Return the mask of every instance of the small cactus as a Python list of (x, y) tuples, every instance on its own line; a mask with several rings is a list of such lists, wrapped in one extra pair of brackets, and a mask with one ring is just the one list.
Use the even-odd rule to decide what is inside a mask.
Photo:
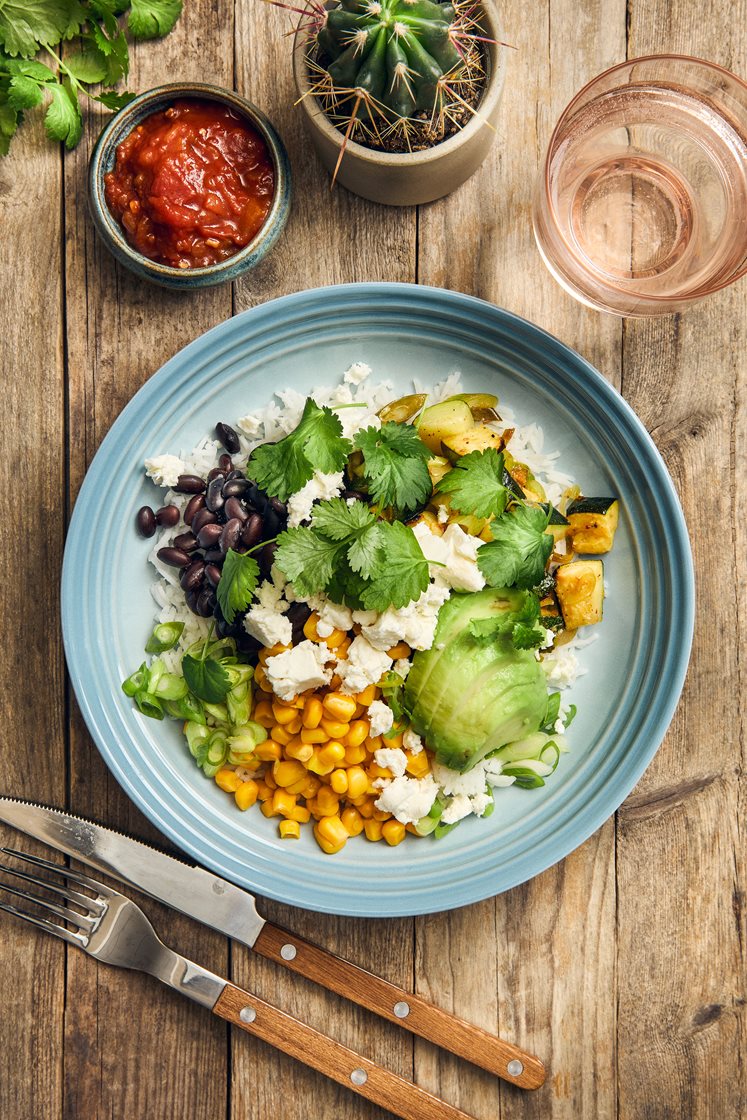
[(340, 6), (327, 11), (326, 25), (318, 32), (317, 40), (322, 56), (319, 60), (336, 87), (361, 90), (368, 94), (370, 101), (383, 107), (396, 117), (408, 118), (418, 111), (432, 112), (438, 96), (438, 83), (448, 75), (456, 75), (464, 60), (464, 52), (458, 48), (459, 23), (453, 5), (429, 0), (340, 0)]

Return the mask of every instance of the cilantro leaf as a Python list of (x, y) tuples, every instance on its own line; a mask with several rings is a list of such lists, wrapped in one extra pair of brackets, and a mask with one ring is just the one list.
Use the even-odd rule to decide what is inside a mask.
[(529, 588), (537, 585), (543, 578), (546, 564), (553, 547), (553, 537), (546, 532), (550, 514), (535, 506), (519, 505), (492, 522), (490, 528), (493, 539), (478, 550), (477, 565), (490, 586)]
[(217, 585), (216, 594), (223, 615), (228, 623), (232, 623), (237, 612), (246, 608), (252, 600), (260, 574), (258, 563), (252, 556), (229, 549), (226, 555), (220, 580)]
[(60, 42), (66, 35), (70, 24), (71, 6), (68, 0), (4, 0), (0, 5), (0, 45), (11, 55), (29, 57), (35, 55), (41, 46), (52, 46)]
[(323, 591), (331, 579), (337, 563), (344, 550), (344, 543), (328, 540), (311, 527), (299, 526), (287, 530), (279, 535), (274, 561), (292, 583), (298, 594), (305, 597)]
[(318, 503), (314, 508), (311, 520), (312, 527), (332, 540), (344, 540), (375, 524), (376, 516), (363, 501), (354, 501), (349, 506), (344, 499), (337, 497)]
[(381, 523), (377, 523), (364, 530), (357, 538), (350, 543), (348, 550), (348, 561), (352, 570), (366, 578), (372, 577), (382, 563), (382, 534)]
[(82, 117), (77, 99), (67, 83), (60, 84), (53, 84), (48, 87), (52, 96), (52, 100), (46, 112), (44, 121), (47, 132), (51, 139), (65, 142), (66, 148), (71, 149), (79, 142), (82, 132)]
[(368, 584), (359, 573), (354, 572), (349, 562), (343, 556), (338, 562), (331, 578), (324, 589), (333, 602), (345, 605), (354, 610), (363, 609), (362, 592)]
[(532, 592), (506, 592), (513, 601), (512, 608), (490, 617), (470, 620), (469, 631), (478, 641), (493, 641), (500, 637), (508, 637), (516, 649), (529, 649), (543, 647), (546, 642), (546, 630), (540, 621), (540, 606), (538, 596)]
[(342, 436), (342, 425), (338, 417), (326, 406), (319, 407), (308, 397), (300, 422), (290, 434), (275, 444), (261, 444), (251, 454), (246, 473), (267, 493), (284, 501), (304, 486), (313, 476), (315, 470), (325, 473), (334, 473), (343, 470), (352, 444)]
[(472, 514), (478, 517), (498, 517), (505, 511), (508, 493), (503, 482), (504, 467), (503, 454), (490, 447), (483, 451), (474, 451), (458, 459), (453, 469), (445, 474), (436, 487), (436, 494), (450, 494), (450, 505), (463, 514)]
[(366, 609), (385, 610), (390, 606), (398, 608), (418, 599), (429, 583), (429, 568), (413, 530), (401, 522), (386, 523), (382, 522), (379, 526), (382, 547), (385, 554), (385, 561), (361, 593), (361, 599)]
[(75, 80), (88, 84), (95, 84), (103, 81), (107, 74), (107, 62), (105, 56), (98, 50), (94, 48), (72, 54), (65, 58), (65, 68)]
[(113, 111), (117, 111), (123, 108), (133, 100), (137, 95), (134, 93), (126, 91), (120, 94), (113, 91), (108, 91), (97, 96), (93, 99)]
[(21, 75), (32, 78), (39, 82), (56, 81), (56, 75), (45, 65), (34, 60), (2, 58), (0, 54), (0, 65), (4, 71), (12, 75)]
[(7, 97), (7, 103), (12, 109), (20, 111), (32, 108), (40, 104), (43, 98), (41, 87), (37, 81), (27, 76), (18, 75), (11, 78), (9, 85)]
[(525, 623), (518, 622), (513, 628), (511, 637), (513, 645), (517, 649), (530, 649), (542, 647), (546, 644), (546, 632), (543, 628), (535, 626), (530, 626)]
[(128, 16), (128, 27), (135, 39), (147, 39), (165, 36), (172, 30), (182, 11), (182, 0), (132, 0), (131, 9)]
[(414, 510), (428, 499), (432, 492), (432, 483), (426, 464), (433, 454), (420, 439), (415, 426), (390, 421), (383, 424), (380, 429), (369, 427), (357, 433), (355, 440), (355, 448), (361, 451), (364, 457), (363, 470), (369, 493), (381, 508), (391, 506), (398, 513)]
[(225, 669), (218, 661), (208, 658), (199, 659), (187, 654), (182, 659), (182, 669), (184, 678), (191, 692), (198, 698), (208, 703), (220, 703), (230, 690), (230, 679)]
[(4, 98), (2, 91), (0, 91), (0, 155), (6, 155), (9, 150), (11, 140), (16, 131), (18, 123), (19, 115), (18, 111), (12, 108)]

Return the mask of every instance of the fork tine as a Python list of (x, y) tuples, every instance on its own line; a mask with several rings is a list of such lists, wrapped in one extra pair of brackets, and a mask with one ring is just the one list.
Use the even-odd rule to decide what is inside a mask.
[(44, 919), (38, 918), (22, 910), (10, 905), (0, 903), (0, 910), (4, 911), (36, 926), (44, 931), (80, 948), (85, 948), (88, 940), (82, 935), (75, 933)]
[(117, 894), (103, 884), (65, 866), (48, 861), (40, 857), (6, 847), (0, 847), (0, 852), (28, 862), (79, 884), (97, 892), (106, 898), (113, 898)]
[[(32, 903), (52, 914), (76, 926), (81, 930), (90, 933), (96, 923), (96, 918), (78, 913), (65, 907), (59, 906), (42, 898), (0, 881), (0, 890)], [(45, 886), (44, 882), (40, 880), (31, 880), (41, 886)]]
[(73, 902), (90, 911), (94, 909), (100, 914), (105, 907), (105, 903), (88, 895), (84, 895), (70, 888), (63, 889), (28, 873), (0, 863), (0, 870), (36, 885), (43, 885), (45, 889), (68, 901)]

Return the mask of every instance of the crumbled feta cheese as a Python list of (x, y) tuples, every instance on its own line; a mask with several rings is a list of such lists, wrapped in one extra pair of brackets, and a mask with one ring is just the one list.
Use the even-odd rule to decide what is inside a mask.
[(432, 764), (432, 773), (437, 783), (447, 795), (455, 795), (474, 796), (485, 791), (487, 781), (485, 760), (479, 762), (464, 774), (452, 769), (434, 760)]
[(266, 606), (259, 604), (251, 607), (244, 620), (244, 626), (247, 633), (265, 646), (270, 647), (277, 644), (290, 645), (292, 638), (292, 626), (290, 620), (274, 606)]
[(288, 609), (289, 604), (283, 601), (282, 589), (271, 581), (264, 581), (257, 590), (256, 595), (259, 606), (267, 610), (274, 610), (282, 614)]
[(449, 517), (449, 510), (447, 506), (440, 504), (437, 509), (437, 519), (439, 524), (444, 524), (448, 523)]
[(354, 362), (345, 372), (343, 376), (344, 382), (351, 385), (359, 385), (371, 375), (371, 367), (362, 362)]
[(375, 803), (375, 807), (385, 812), (389, 812), (403, 824), (414, 823), (419, 820), (429, 812), (439, 791), (437, 784), (430, 775), (420, 780), (405, 776), (397, 777), (382, 789), (379, 797)]
[(421, 737), (415, 732), (411, 728), (407, 728), (403, 735), (403, 748), (412, 755), (420, 754), (423, 749), (423, 745)]
[(342, 681), (341, 692), (348, 694), (356, 694), (363, 691), (368, 685), (377, 683), (382, 676), (392, 666), (392, 659), (371, 645), (364, 636), (358, 635), (351, 644), (347, 652), (347, 657), (337, 663), (336, 670)]
[(557, 689), (565, 689), (574, 683), (580, 672), (579, 663), (573, 650), (566, 646), (556, 647), (551, 656), (545, 657), (542, 661), (542, 666), (545, 672), (548, 685)]
[(173, 488), (176, 484), (180, 475), (185, 473), (185, 465), (182, 459), (172, 454), (164, 454), (145, 459), (144, 464), (147, 477), (151, 478), (157, 485), (162, 487)]
[(310, 689), (320, 688), (329, 683), (333, 670), (324, 666), (335, 657), (324, 643), (315, 643), (306, 639), (291, 649), (267, 659), (265, 669), (267, 679), (275, 693), (282, 699), (289, 700)]
[(348, 384), (341, 384), (334, 389), (330, 401), (330, 406), (334, 409), (336, 405), (346, 405), (353, 402), (353, 396), (351, 388)]
[(431, 583), (418, 599), (402, 608), (390, 607), (379, 615), (374, 623), (363, 628), (362, 633), (376, 649), (385, 650), (391, 648), (401, 641), (406, 642), (411, 648), (425, 650), (431, 647), (437, 623), (438, 611), (449, 595), (449, 587)]
[(402, 658), (397, 660), (394, 664), (393, 669), (404, 681), (412, 668), (412, 662), (406, 658)]
[(344, 486), (343, 479), (343, 472), (324, 473), (319, 471), (315, 471), (313, 478), (300, 490), (290, 496), (287, 504), (288, 514), (288, 527), (295, 527), (310, 518), (314, 502), (318, 500), (327, 500), (337, 496)]
[(378, 612), (374, 610), (358, 610), (352, 612), (352, 617), (353, 623), (356, 623), (362, 626), (369, 626), (375, 622), (378, 617)]
[(317, 626), (320, 636), (327, 636), (335, 629), (345, 631), (351, 630), (353, 623), (352, 611), (346, 606), (334, 603), (327, 598), (318, 609), (321, 623), (331, 628), (326, 635), (322, 632), (321, 626)]
[(253, 438), (259, 435), (262, 427), (262, 421), (256, 416), (252, 414), (248, 414), (236, 421), (236, 425), (243, 434), (250, 438)]
[(488, 807), (493, 803), (493, 797), (487, 793), (482, 793), (470, 798), (470, 801), (473, 814), (479, 817), (483, 816)]
[(460, 794), (453, 797), (449, 804), (445, 808), (440, 819), (442, 824), (453, 824), (463, 819), (472, 813), (472, 806), (469, 797), (463, 794)]
[(426, 559), (438, 565), (432, 573), (438, 582), (444, 582), (451, 588), (464, 591), (479, 591), (485, 586), (485, 580), (477, 564), (477, 551), (483, 542), (467, 533), (456, 523), (450, 524), (443, 534), (432, 533), (425, 522), (420, 521), (413, 528)]
[(407, 763), (407, 757), (402, 749), (394, 748), (379, 748), (374, 753), (374, 758), (376, 763), (381, 767), (390, 770), (393, 778), (400, 777), (405, 774)]
[(378, 737), (390, 730), (393, 724), (393, 713), (387, 704), (380, 700), (375, 700), (369, 705), (367, 714), (370, 722), (370, 736), (374, 738)]

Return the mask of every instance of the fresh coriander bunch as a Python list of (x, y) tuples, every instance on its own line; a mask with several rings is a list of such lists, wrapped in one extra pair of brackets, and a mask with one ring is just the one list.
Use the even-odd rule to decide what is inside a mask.
[[(136, 96), (129, 92), (116, 92), (112, 87), (128, 76), (129, 54), (126, 30), (135, 40), (164, 37), (173, 27), (182, 11), (182, 0), (0, 0), (0, 155), (6, 155), (25, 111), (46, 105), (45, 126), (50, 139), (64, 142), (69, 150), (81, 139), (83, 123), (79, 99), (84, 96), (116, 112)], [(58, 51), (61, 44), (74, 39), (78, 41), (70, 53)], [(35, 57), (45, 51), (50, 64)]]

